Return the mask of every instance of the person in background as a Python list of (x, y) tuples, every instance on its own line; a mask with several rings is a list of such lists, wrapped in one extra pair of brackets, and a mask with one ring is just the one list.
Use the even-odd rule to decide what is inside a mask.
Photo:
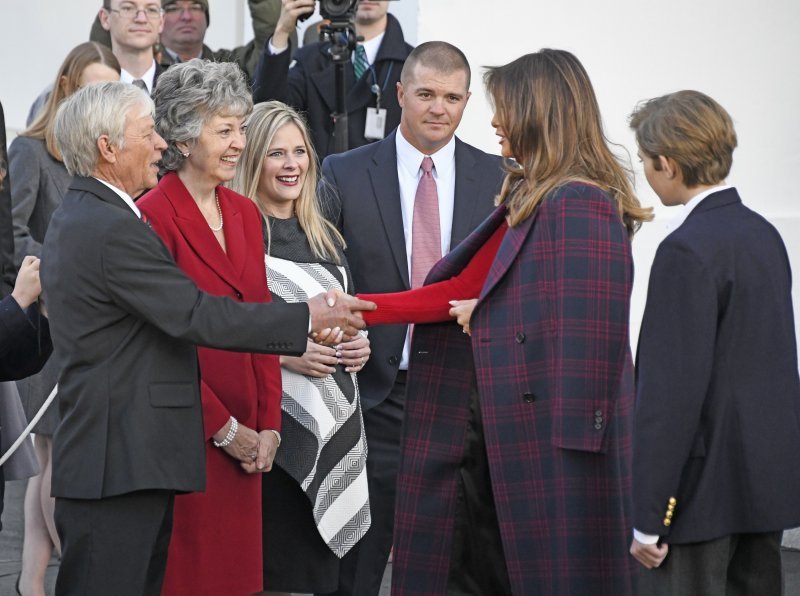
[(374, 299), (379, 308), (366, 316), (368, 323), (416, 322), (410, 367), (397, 501), (392, 594), (514, 594), (623, 596), (635, 594), (633, 566), (626, 547), (630, 523), (630, 452), (633, 403), (633, 368), (629, 344), (629, 317), (633, 269), (630, 236), (651, 214), (635, 198), (627, 171), (608, 147), (591, 81), (577, 58), (567, 51), (546, 49), (489, 69), (483, 77), (496, 113), (492, 119), (504, 158), (510, 159), (496, 210), (470, 236), (432, 268), (423, 288), (393, 295), (358, 293), (363, 299)]
[[(314, 12), (315, 0), (282, 0), (282, 9), (273, 35), (261, 54), (253, 85), (254, 103), (278, 99), (306, 114), (313, 144), (321, 158), (334, 152), (333, 125), (331, 114), (336, 111), (335, 67), (329, 52), (331, 45), (328, 41), (308, 44), (292, 54), (289, 36), (296, 32), (298, 16)], [(405, 42), (399, 22), (388, 11), (388, 0), (363, 0), (358, 3), (355, 15), (355, 34), (364, 38), (353, 53), (353, 67), (345, 69), (344, 85), (347, 91), (348, 133), (348, 147), (354, 148), (384, 137), (400, 123), (400, 108), (395, 91), (406, 59), (413, 47)]]
[[(264, 589), (273, 593), (323, 593), (338, 589), (341, 559), (362, 537), (371, 524), (366, 471), (367, 452), (356, 373), (362, 370), (371, 352), (365, 334), (333, 348), (310, 342), (303, 357), (281, 356), (283, 439), (271, 473), (263, 475)], [(332, 288), (352, 293), (352, 282), (343, 253), (344, 242), (338, 230), (322, 216), (316, 194), (319, 166), (305, 123), (296, 111), (280, 102), (258, 103), (247, 123), (248, 138), (232, 187), (254, 200), (266, 221), (264, 244), (269, 288), (274, 301), (296, 302)]]
[[(309, 333), (336, 341), (355, 334), (364, 325), (359, 313), (375, 305), (354, 299), (332, 303), (331, 297), (318, 295), (301, 304), (238, 303), (232, 283), (226, 297), (205, 294), (178, 268), (163, 242), (141, 217), (132, 198), (157, 184), (158, 164), (167, 145), (155, 130), (153, 102), (145, 92), (129, 84), (106, 82), (85, 87), (63, 101), (56, 118), (56, 138), (67, 170), (76, 175), (66, 196), (52, 218), (43, 247), (41, 276), (50, 314), (54, 348), (63, 370), (58, 384), (61, 420), (53, 441), (53, 494), (56, 498), (55, 519), (63, 550), (56, 585), (57, 594), (129, 596), (161, 593), (172, 525), (174, 494), (205, 490), (205, 441), (196, 345), (248, 352), (301, 355)], [(263, 441), (254, 461), (241, 463), (245, 471), (262, 471), (269, 462), (269, 443)], [(220, 447), (236, 445), (237, 427), (231, 418)], [(232, 159), (217, 154), (214, 169), (230, 167)], [(222, 143), (224, 131), (212, 136)]]
[(163, 26), (163, 11), (160, 0), (103, 0), (103, 5), (98, 14), (102, 28), (110, 33), (111, 48), (121, 67), (121, 82), (133, 84), (152, 95), (158, 77), (164, 69), (154, 59), (153, 50)]
[[(55, 139), (54, 126), (56, 113), (62, 100), (81, 88), (94, 82), (120, 80), (120, 64), (109, 49), (97, 43), (85, 42), (72, 49), (59, 68), (48, 102), (33, 124), (16, 137), (9, 148), (9, 167), (13, 181), (11, 192), (16, 260), (20, 263), (26, 254), (39, 256), (52, 213), (60, 205), (72, 179), (65, 167)], [(58, 406), (54, 401), (33, 429), (35, 447), (41, 473), (28, 481), (24, 503), (25, 521), (21, 574), (19, 584), (22, 595), (44, 596), (44, 578), (53, 550), (60, 554), (60, 547), (53, 519), (54, 501), (50, 494), (52, 440), (58, 421)], [(39, 373), (18, 382), (19, 392), (28, 421), (34, 418), (55, 386), (60, 372), (57, 360), (53, 357)]]
[[(157, 186), (136, 202), (179, 266), (203, 291), (241, 301), (269, 302), (265, 273), (261, 216), (251, 201), (221, 185), (233, 178), (245, 145), (244, 122), (252, 108), (251, 95), (239, 66), (195, 59), (172, 66), (163, 76), (155, 93), (156, 129), (168, 145), (161, 162), (164, 175)], [(206, 491), (176, 497), (172, 535), (162, 595), (197, 594), (250, 594), (262, 591), (261, 477), (248, 474), (241, 464), (250, 465), (261, 452), (265, 459), (259, 472), (270, 470), (281, 436), (281, 387), (278, 357), (200, 347), (198, 351), (206, 454)]]
[(730, 115), (714, 99), (698, 91), (684, 90), (641, 103), (631, 116), (646, 179), (665, 206), (677, 206), (679, 213), (653, 260), (637, 355), (637, 394), (633, 441), (633, 473), (634, 535), (630, 552), (641, 564), (640, 593), (656, 596), (695, 594), (752, 594), (778, 596), (782, 593), (781, 544), (782, 530), (800, 525), (800, 398), (790, 263), (781, 236), (769, 222), (743, 205), (737, 190), (726, 183), (738, 139)]
[[(404, 64), (397, 93), (402, 110), (400, 126), (384, 140), (324, 159), (321, 173), (329, 189), (325, 210), (340, 229), (347, 245), (345, 253), (353, 275), (356, 292), (400, 291), (420, 286), (431, 266), (464, 238), (490, 213), (503, 176), (501, 160), (463, 142), (454, 136), (470, 97), (470, 67), (462, 51), (444, 41), (425, 42), (413, 50)], [(370, 334), (372, 356), (358, 377), (369, 453), (367, 463), (372, 523), (368, 534), (344, 557), (339, 592), (343, 596), (354, 594), (378, 594), (391, 547), (395, 513), (395, 493), (410, 347), (409, 327), (403, 323), (376, 328)]]
[[(280, 0), (247, 0), (252, 22), (254, 39), (242, 46), (231, 49), (212, 50), (204, 42), (206, 33), (210, 23), (209, 0), (163, 0), (164, 23), (159, 42), (160, 52), (159, 64), (164, 69), (173, 64), (197, 58), (221, 62), (234, 62), (245, 72), (249, 82), (253, 78), (260, 53), (266, 40), (272, 35), (280, 13), (281, 5)], [(103, 28), (98, 17), (92, 25), (90, 39), (110, 46), (111, 42), (108, 32)], [(296, 32), (292, 38), (296, 41)]]
[(1, 102), (0, 104), (0, 169), (4, 173), (2, 184), (0, 184), (0, 297), (5, 297), (13, 290), (16, 273), (16, 267), (14, 261), (14, 251), (13, 228), (11, 218), (11, 207), (10, 178), (8, 174), (8, 163), (4, 114)]

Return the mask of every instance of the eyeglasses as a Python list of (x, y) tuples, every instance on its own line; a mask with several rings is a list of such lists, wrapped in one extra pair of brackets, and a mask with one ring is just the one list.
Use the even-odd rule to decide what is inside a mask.
[(193, 3), (182, 5), (175, 3), (169, 5), (163, 9), (164, 14), (173, 15), (182, 14), (184, 10), (188, 10), (190, 14), (197, 16), (205, 13), (203, 5), (199, 3), (193, 2)]
[(123, 4), (117, 9), (106, 8), (107, 11), (117, 13), (122, 18), (129, 19), (131, 20), (137, 17), (140, 12), (143, 12), (148, 19), (153, 20), (159, 19), (163, 15), (164, 11), (159, 7), (155, 5), (149, 5), (143, 8), (140, 8), (132, 4)]

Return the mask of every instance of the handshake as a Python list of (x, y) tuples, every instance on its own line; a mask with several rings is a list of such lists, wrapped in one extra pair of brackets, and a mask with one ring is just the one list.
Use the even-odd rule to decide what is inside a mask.
[(374, 311), (377, 307), (375, 303), (358, 299), (337, 289), (331, 289), (326, 293), (315, 296), (307, 301), (310, 315), (311, 328), (310, 337), (317, 343), (325, 345), (335, 345), (356, 335), (358, 330), (366, 328), (366, 324), (361, 313), (365, 311)]

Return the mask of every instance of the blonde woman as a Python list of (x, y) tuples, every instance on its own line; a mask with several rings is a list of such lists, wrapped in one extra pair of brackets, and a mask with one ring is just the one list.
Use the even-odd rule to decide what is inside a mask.
[[(282, 443), (275, 457), (273, 470), (263, 478), (264, 589), (275, 593), (300, 592), (326, 593), (336, 589), (339, 579), (339, 560), (367, 531), (370, 520), (365, 468), (366, 450), (356, 373), (361, 370), (371, 352), (366, 335), (332, 349), (309, 342), (303, 357), (281, 357), (282, 387)], [(333, 287), (352, 293), (352, 284), (343, 254), (344, 242), (337, 230), (321, 215), (316, 194), (319, 165), (304, 121), (293, 109), (280, 102), (268, 102), (257, 105), (248, 121), (248, 138), (232, 188), (254, 200), (264, 217), (267, 278), (273, 301), (298, 302)], [(336, 515), (324, 515), (336, 509)]]

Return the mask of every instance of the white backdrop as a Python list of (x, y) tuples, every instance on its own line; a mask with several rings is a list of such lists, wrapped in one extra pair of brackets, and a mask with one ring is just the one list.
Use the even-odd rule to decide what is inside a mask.
[[(740, 140), (729, 181), (738, 187), (746, 203), (770, 219), (783, 233), (795, 270), (800, 277), (800, 207), (792, 173), (800, 168), (800, 3), (796, 0), (767, 0), (757, 5), (745, 0), (674, 0), (670, 3), (644, 3), (639, 0), (590, 1), (480, 0), (397, 0), (389, 9), (399, 17), (410, 44), (433, 39), (447, 40), (465, 50), (473, 68), (472, 95), (458, 136), (492, 153), (499, 151), (489, 123), (491, 115), (481, 84), (481, 66), (501, 64), (545, 46), (572, 50), (582, 60), (595, 85), (609, 137), (635, 156), (633, 137), (627, 126), (627, 116), (639, 100), (684, 88), (695, 88), (714, 96), (733, 116)], [(22, 127), (29, 104), (54, 75), (58, 66), (70, 48), (88, 38), (89, 27), (101, 0), (0, 0), (0, 94), (10, 135)], [(647, 186), (634, 157), (638, 191), (643, 204), (656, 206), (657, 220), (645, 226), (635, 239), (636, 277), (632, 314), (632, 339), (635, 347), (650, 262), (670, 215)], [(236, 46), (251, 37), (246, 0), (211, 0), (211, 25), (206, 39), (211, 48)]]

